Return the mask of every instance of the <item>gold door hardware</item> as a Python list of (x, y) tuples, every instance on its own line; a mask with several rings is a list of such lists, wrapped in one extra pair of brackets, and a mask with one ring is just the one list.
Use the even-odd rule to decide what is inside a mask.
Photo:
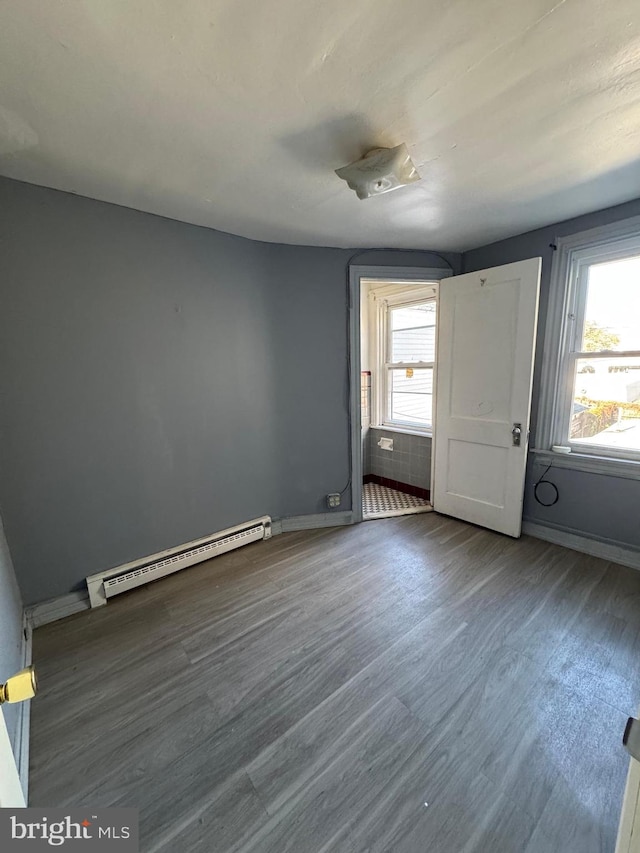
[(34, 666), (30, 666), (9, 678), (5, 684), (0, 684), (0, 704), (7, 703), (15, 703), (24, 701), (33, 698), (37, 692), (37, 684)]

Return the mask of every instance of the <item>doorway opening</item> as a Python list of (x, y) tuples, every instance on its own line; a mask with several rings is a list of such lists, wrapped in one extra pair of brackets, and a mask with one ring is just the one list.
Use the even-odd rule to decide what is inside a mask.
[(352, 401), (352, 422), (354, 428), (353, 491), (354, 521), (375, 519), (431, 511), (430, 503), (436, 364), (437, 306), (439, 280), (451, 272), (441, 269), (399, 269), (358, 267), (351, 270), (352, 306), (352, 342), (357, 338), (357, 345), (353, 348), (352, 381), (356, 384), (358, 399)]
[[(399, 476), (390, 461), (409, 435), (431, 443), (429, 493), (436, 511), (518, 538), (521, 534), (541, 266), (541, 258), (534, 258), (450, 277), (451, 273), (436, 270), (369, 267), (350, 268), (350, 360), (351, 396), (352, 513), (354, 522), (363, 520), (362, 494), (367, 456), (384, 450), (388, 479), (403, 483), (412, 470), (411, 453), (402, 459)], [(424, 293), (404, 305), (405, 293), (418, 286), (436, 288), (435, 361), (426, 346), (429, 323), (414, 316), (421, 310), (428, 314)], [(378, 327), (361, 324), (364, 291), (394, 287), (381, 296), (382, 309), (376, 312)], [(361, 338), (376, 336), (384, 353), (373, 366), (361, 363), (371, 346), (361, 346)], [(363, 421), (362, 373), (366, 374), (371, 373), (368, 420)], [(401, 353), (409, 335), (417, 335), (417, 355), (410, 350)], [(418, 420), (432, 409), (432, 429), (419, 428)], [(365, 442), (365, 433), (379, 434), (375, 442)], [(432, 391), (437, 388), (437, 406)]]

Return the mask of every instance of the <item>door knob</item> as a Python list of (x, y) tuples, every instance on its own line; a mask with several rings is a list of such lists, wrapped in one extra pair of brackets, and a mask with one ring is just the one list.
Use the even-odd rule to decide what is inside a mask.
[(513, 445), (518, 447), (521, 445), (522, 429), (522, 423), (513, 423), (512, 434), (512, 441)]
[(37, 684), (35, 670), (33, 666), (29, 666), (8, 679), (6, 683), (0, 685), (0, 704), (7, 703), (15, 703), (24, 701), (33, 698), (37, 692)]

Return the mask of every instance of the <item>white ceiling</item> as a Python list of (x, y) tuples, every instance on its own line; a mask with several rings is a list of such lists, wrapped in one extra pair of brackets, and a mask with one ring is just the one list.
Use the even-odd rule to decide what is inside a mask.
[[(0, 174), (263, 240), (337, 246), (387, 246), (462, 250), (640, 195), (640, 7), (637, 0), (299, 0), (141, 0), (18, 0), (0, 6)], [(392, 146), (406, 141), (423, 181), (386, 195), (360, 201), (333, 172), (375, 146)]]

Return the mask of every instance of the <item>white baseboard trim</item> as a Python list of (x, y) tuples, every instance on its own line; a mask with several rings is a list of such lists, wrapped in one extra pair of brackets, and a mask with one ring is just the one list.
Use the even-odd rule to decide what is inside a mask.
[(353, 524), (353, 514), (350, 510), (344, 512), (324, 513), (287, 517), (280, 519), (274, 520), (272, 524), (272, 534), (330, 527), (336, 527), (349, 525)]
[[(24, 795), (25, 803), (28, 803), (29, 757), (30, 727), (30, 715), (31, 701), (20, 703), (18, 730), (18, 741), (16, 747), (16, 761), (18, 772)], [(22, 666), (24, 669), (33, 663), (32, 653), (32, 628), (25, 611), (23, 617), (23, 643)]]
[[(31, 630), (90, 608), (90, 603), (88, 591), (80, 590), (25, 608), (25, 617)], [(273, 520), (271, 527), (272, 535), (288, 532), (331, 527), (345, 526), (353, 523), (353, 514), (350, 510), (344, 512), (324, 513), (296, 516)]]
[(90, 608), (88, 592), (84, 589), (51, 599), (26, 608), (26, 616), (32, 629), (42, 626)]
[(626, 566), (640, 570), (640, 552), (628, 547), (623, 543), (613, 540), (596, 539), (585, 536), (578, 531), (554, 526), (543, 525), (525, 520), (522, 526), (522, 532), (543, 540)]

